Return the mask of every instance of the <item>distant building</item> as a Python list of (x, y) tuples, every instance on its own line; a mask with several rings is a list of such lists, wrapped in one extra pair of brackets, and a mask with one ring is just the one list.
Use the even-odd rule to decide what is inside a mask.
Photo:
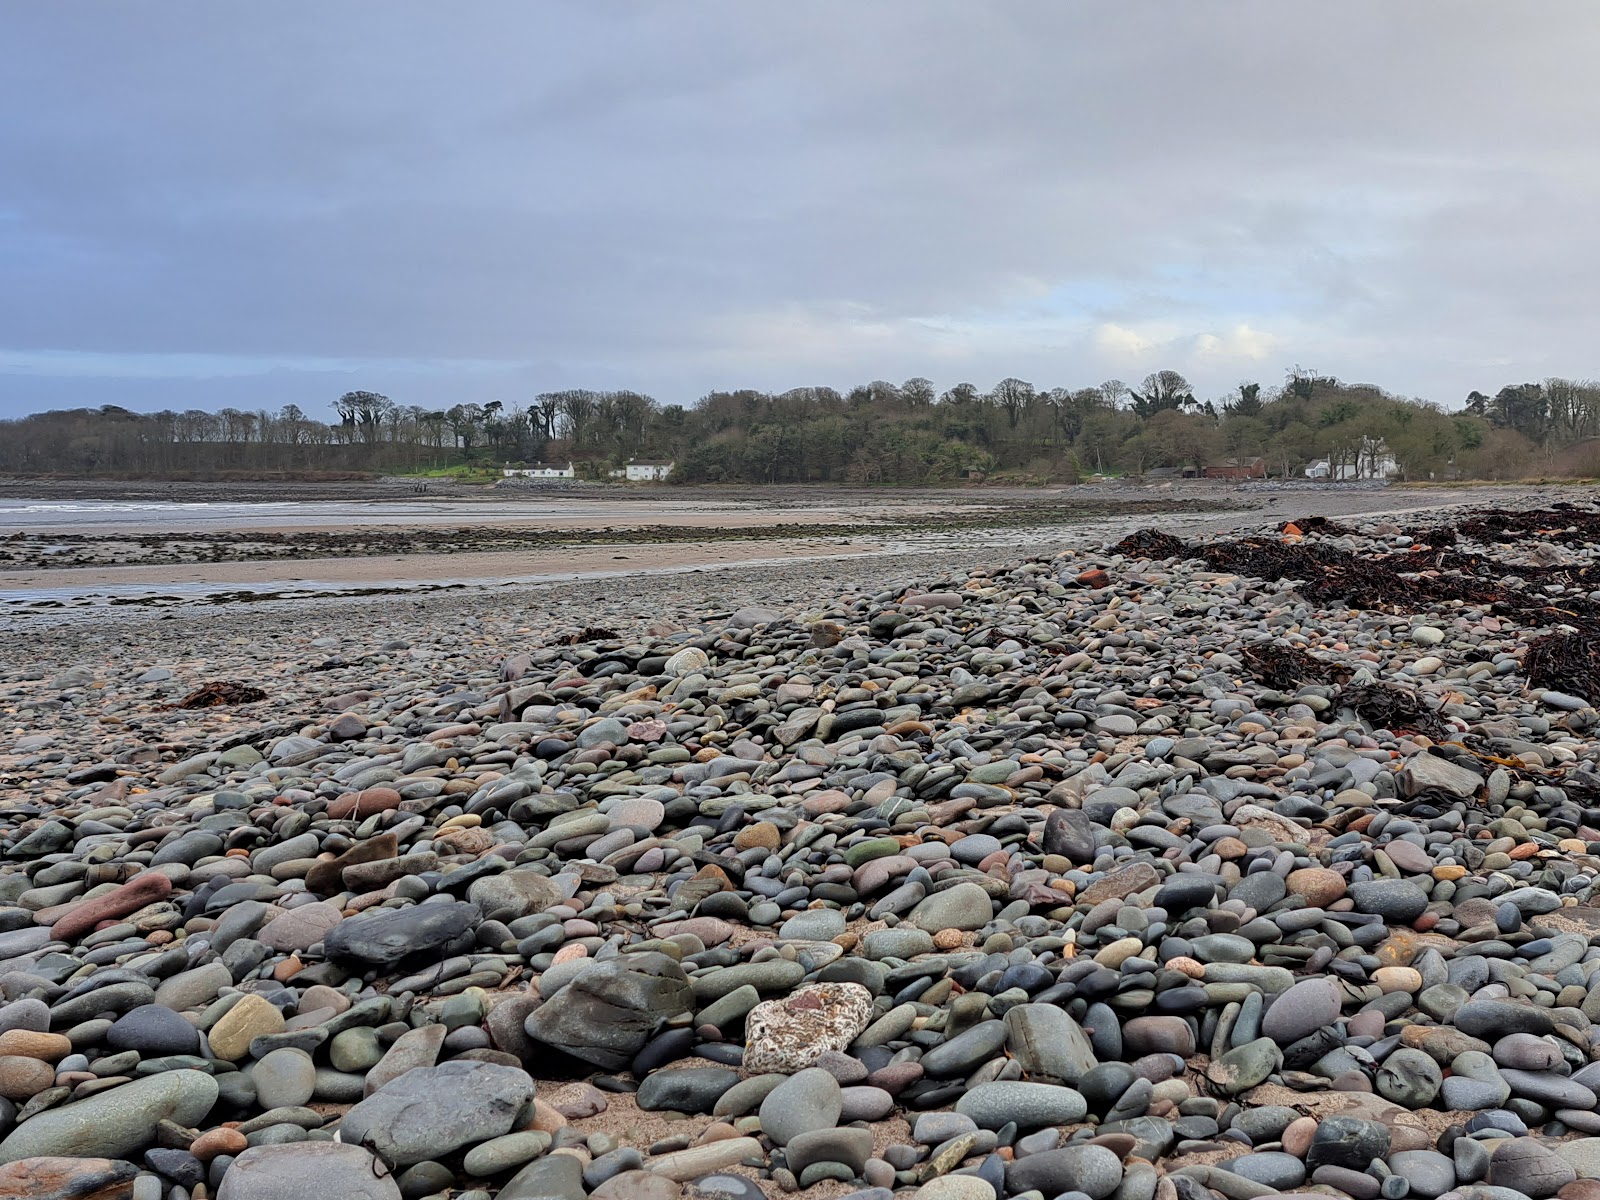
[(1304, 476), (1310, 479), (1336, 482), (1375, 479), (1387, 479), (1398, 473), (1398, 464), (1382, 438), (1365, 437), (1352, 459), (1341, 458), (1336, 462), (1329, 459), (1313, 460), (1304, 470)]
[(1198, 478), (1199, 474), (1198, 469), (1191, 465), (1167, 466), (1146, 468), (1142, 473), (1142, 478), (1148, 481), (1156, 482)]
[(1208, 479), (1241, 480), (1265, 478), (1267, 473), (1264, 461), (1260, 456), (1228, 458), (1218, 464), (1205, 467), (1204, 477)]
[(558, 464), (537, 462), (518, 467), (505, 466), (502, 473), (505, 478), (557, 479), (572, 479), (575, 475), (574, 465), (570, 462), (564, 465)]
[(676, 463), (670, 460), (658, 460), (630, 459), (625, 466), (612, 470), (610, 474), (613, 478), (624, 479), (629, 482), (661, 482), (667, 479)]

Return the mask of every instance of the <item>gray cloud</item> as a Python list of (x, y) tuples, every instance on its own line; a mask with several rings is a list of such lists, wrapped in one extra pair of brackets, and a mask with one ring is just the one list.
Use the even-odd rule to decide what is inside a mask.
[(523, 397), (550, 386), (630, 386), (682, 402), (714, 386), (783, 386), (926, 374), (943, 384), (1018, 374), (1044, 385), (1078, 385), (1175, 365), (1212, 394), (1247, 376), (1275, 381), (1295, 362), (1456, 405), (1468, 389), (1552, 374), (1599, 375), (1590, 333), (1600, 253), (1589, 229), (1600, 193), (1600, 88), (1572, 57), (1600, 33), (1592, 4), (1348, 3), (1333, 11), (1263, 2), (1187, 6), (835, 2), (800, 5), (382, 4), (10, 6), (0, 18), (0, 412), (67, 404), (322, 406), (346, 386), (377, 386), (404, 403)]

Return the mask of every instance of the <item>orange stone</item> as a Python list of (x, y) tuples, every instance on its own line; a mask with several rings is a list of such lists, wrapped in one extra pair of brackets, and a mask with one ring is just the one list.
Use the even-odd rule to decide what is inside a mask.
[(1340, 873), (1326, 868), (1310, 867), (1289, 872), (1285, 882), (1290, 894), (1302, 897), (1312, 907), (1323, 907), (1343, 897), (1347, 888), (1346, 880)]
[(330, 818), (339, 820), (348, 819), (361, 820), (376, 814), (397, 808), (403, 799), (395, 789), (380, 786), (368, 788), (356, 793), (341, 796), (328, 804), (327, 813)]
[(10, 1029), (0, 1034), (0, 1056), (19, 1056), (54, 1063), (72, 1052), (72, 1044), (69, 1038), (62, 1034), (39, 1032), (20, 1029)]
[(532, 1124), (528, 1128), (553, 1134), (568, 1125), (568, 1119), (552, 1105), (545, 1101), (535, 1098), (533, 1102)]
[(206, 1131), (191, 1143), (189, 1150), (200, 1161), (207, 1162), (220, 1155), (238, 1155), (248, 1148), (248, 1141), (245, 1135), (239, 1133), (236, 1129), (223, 1126)]

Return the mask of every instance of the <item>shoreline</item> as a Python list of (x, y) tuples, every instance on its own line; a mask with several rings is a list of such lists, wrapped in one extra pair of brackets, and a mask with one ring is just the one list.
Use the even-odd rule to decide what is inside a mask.
[[(1062, 527), (968, 529), (913, 545), (908, 538), (863, 540), (862, 547), (787, 543), (783, 539), (719, 540), (684, 554), (684, 544), (592, 543), (539, 555), (459, 554), (270, 560), (160, 567), (113, 566), (3, 572), (20, 582), (0, 612), (0, 658), (41, 669), (107, 653), (130, 663), (206, 659), (217, 644), (295, 639), (304, 629), (337, 630), (380, 623), (391, 638), (405, 639), (431, 627), (470, 620), (499, 625), (505, 614), (536, 606), (542, 619), (522, 622), (523, 629), (573, 629), (596, 623), (644, 629), (654, 620), (690, 621), (708, 607), (800, 600), (818, 609), (843, 587), (891, 588), (919, 578), (1069, 549), (1087, 559), (1140, 526), (1179, 530), (1188, 536), (1261, 527), (1317, 509), (1334, 516), (1374, 510), (1400, 515), (1457, 507), (1478, 497), (1430, 490), (1410, 493), (1325, 493), (1237, 511), (1129, 515)], [(131, 583), (130, 570), (142, 578), (218, 591), (241, 588), (255, 593), (209, 601), (204, 596), (160, 603), (110, 602), (105, 595), (85, 603), (22, 608), (56, 591)], [(259, 594), (277, 582), (323, 579), (323, 567), (340, 562), (340, 589), (283, 596)], [(543, 572), (525, 568), (490, 580), (468, 578), (461, 565), (475, 561), (556, 567), (547, 579), (526, 579)], [(589, 568), (594, 574), (573, 579), (575, 565)], [(637, 613), (618, 596), (639, 598)], [(1492, 500), (1513, 501), (1501, 490)]]

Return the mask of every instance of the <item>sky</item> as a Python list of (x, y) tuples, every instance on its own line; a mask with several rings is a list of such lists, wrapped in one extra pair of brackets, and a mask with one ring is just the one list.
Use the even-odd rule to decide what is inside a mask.
[(400, 404), (517, 403), (561, 387), (630, 388), (686, 405), (713, 388), (783, 388), (926, 376), (940, 387), (1018, 376), (1047, 389), (1179, 369), (1209, 398), (1248, 378), (1276, 386), (1296, 366), (1458, 408), (1469, 391), (1551, 376), (1600, 377), (1600, 74), (1600, 7), (1586, 0), (1525, 6), (1475, 0), (1066, 4), (1053, 0), (810, 0), (797, 4), (663, 0), (514, 2), (170, 0), (160, 4), (0, 5), (0, 414), (117, 403), (137, 410), (297, 405), (316, 415), (352, 387), (383, 391)]

